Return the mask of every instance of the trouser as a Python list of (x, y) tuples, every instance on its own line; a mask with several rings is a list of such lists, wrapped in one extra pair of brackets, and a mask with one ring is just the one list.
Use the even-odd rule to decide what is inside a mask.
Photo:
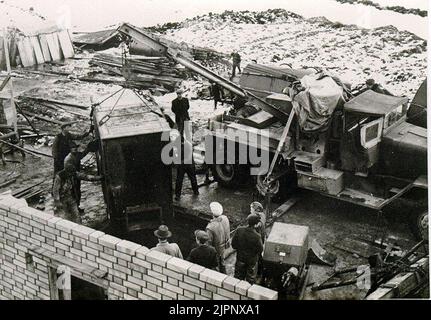
[(58, 217), (64, 219), (80, 224), (81, 224), (81, 219), (79, 214), (78, 205), (77, 201), (73, 198), (71, 197), (67, 197), (60, 200), (62, 207), (59, 209), (55, 210), (54, 214)]
[(235, 266), (235, 278), (242, 280), (248, 281), (250, 284), (254, 284), (256, 280), (257, 268), (257, 259), (245, 262), (246, 261), (241, 261), (237, 259)]
[(235, 77), (236, 73), (236, 72), (237, 67), (240, 74), (241, 72), (240, 65), (238, 64), (233, 64), (232, 74), (232, 78)]
[(186, 173), (192, 185), (192, 188), (194, 192), (198, 192), (199, 188), (198, 188), (196, 176), (195, 167), (194, 165), (186, 164), (188, 165), (183, 164), (178, 166), (177, 171), (176, 185), (175, 192), (176, 196), (180, 197), (181, 195), (184, 177)]
[(225, 250), (223, 249), (218, 249), (218, 264), (219, 272), (222, 273), (226, 274), (225, 259), (224, 254)]

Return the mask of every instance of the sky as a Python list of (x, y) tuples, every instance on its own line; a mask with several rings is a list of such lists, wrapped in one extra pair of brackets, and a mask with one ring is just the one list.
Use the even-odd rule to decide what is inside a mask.
[[(421, 36), (427, 36), (427, 19), (411, 15), (401, 15), (397, 13), (388, 11), (380, 11), (368, 6), (354, 6), (347, 4), (341, 4), (331, 0), (6, 0), (4, 1), (26, 9), (32, 7), (38, 12), (52, 20), (62, 24), (68, 24), (73, 30), (86, 31), (94, 31), (123, 22), (129, 22), (138, 26), (152, 26), (161, 23), (180, 21), (210, 12), (222, 12), (226, 10), (244, 10), (259, 11), (274, 8), (283, 8), (306, 17), (319, 16), (324, 16), (333, 21), (338, 21), (342, 23), (356, 24), (360, 26), (370, 28), (387, 24), (392, 24), (401, 29), (412, 31)], [(373, 0), (383, 5), (400, 5), (414, 8), (427, 9), (429, 0)]]

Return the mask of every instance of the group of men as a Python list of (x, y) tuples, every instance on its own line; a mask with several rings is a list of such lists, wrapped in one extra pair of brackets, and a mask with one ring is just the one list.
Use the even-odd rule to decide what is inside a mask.
[(81, 215), (84, 211), (80, 208), (81, 194), (81, 180), (90, 181), (100, 181), (103, 177), (85, 174), (80, 172), (81, 168), (81, 161), (89, 152), (89, 147), (78, 146), (75, 141), (84, 139), (94, 130), (92, 125), (89, 131), (80, 135), (76, 135), (70, 132), (71, 123), (61, 125), (61, 132), (55, 138), (52, 148), (52, 153), (54, 160), (54, 177), (52, 194), (54, 199), (54, 212), (56, 216), (81, 224)]
[[(225, 251), (231, 247), (237, 251), (235, 267), (235, 277), (241, 280), (245, 280), (252, 284), (256, 282), (259, 266), (262, 262), (263, 245), (266, 238), (265, 226), (266, 222), (266, 218), (262, 204), (258, 202), (253, 202), (250, 206), (250, 214), (247, 218), (247, 226), (239, 227), (231, 240), (230, 223), (228, 217), (223, 214), (223, 207), (219, 202), (214, 202), (209, 205), (212, 212), (213, 218), (208, 224), (205, 230), (196, 230), (194, 234), (196, 241), (196, 247), (192, 249), (187, 258), (188, 261), (202, 266), (209, 269), (218, 270), (219, 272), (226, 273), (225, 258)], [(177, 243), (168, 243), (173, 234), (166, 225), (162, 225), (153, 233), (158, 239), (158, 245), (152, 249), (177, 258), (183, 259), (183, 255)]]

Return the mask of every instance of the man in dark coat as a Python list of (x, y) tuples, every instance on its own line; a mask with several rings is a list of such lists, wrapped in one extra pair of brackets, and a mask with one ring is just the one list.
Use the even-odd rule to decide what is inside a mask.
[(251, 214), (247, 217), (248, 227), (240, 227), (236, 232), (232, 240), (232, 247), (237, 250), (237, 255), (235, 267), (235, 278), (248, 281), (250, 284), (254, 284), (256, 280), (257, 268), (258, 259), (263, 250), (263, 246), (261, 237), (257, 232), (255, 228), (260, 221), (260, 217), (255, 214)]
[(240, 74), (241, 72), (241, 67), (240, 69), (241, 61), (241, 57), (239, 53), (235, 51), (231, 54), (233, 67), (231, 78), (232, 80), (235, 76), (236, 74), (236, 70), (237, 68)]
[(93, 126), (91, 126), (90, 130), (80, 135), (76, 135), (69, 132), (70, 125), (72, 124), (68, 123), (61, 126), (61, 132), (55, 137), (52, 148), (52, 155), (54, 159), (54, 176), (59, 172), (64, 169), (64, 161), (70, 152), (72, 147), (75, 143), (72, 141), (77, 140), (81, 140), (87, 137), (93, 130)]
[(206, 268), (216, 270), (218, 264), (217, 253), (214, 247), (213, 247), (208, 244), (209, 238), (207, 232), (199, 230), (195, 231), (196, 242), (199, 245), (191, 251), (187, 260), (191, 262), (202, 266)]
[(183, 97), (183, 91), (181, 90), (177, 90), (177, 97), (176, 99), (172, 101), (172, 111), (175, 115), (175, 119), (178, 129), (182, 136), (184, 133), (184, 122), (190, 120), (189, 112), (188, 111), (190, 107), (189, 102), (187, 98)]
[(199, 195), (199, 190), (197, 182), (195, 165), (193, 158), (193, 147), (192, 143), (185, 139), (183, 135), (179, 135), (174, 144), (174, 162), (177, 166), (177, 173), (175, 191), (175, 200), (179, 201), (181, 196), (184, 177), (187, 174), (191, 183), (194, 195)]
[(223, 98), (224, 98), (222, 89), (221, 89), (217, 83), (211, 83), (211, 85), (210, 90), (214, 100), (214, 111), (215, 109), (216, 111), (218, 102), (221, 102), (222, 106), (223, 104)]
[(374, 79), (368, 79), (365, 84), (365, 87), (361, 90), (359, 92), (357, 95), (358, 95), (366, 91), (371, 90), (377, 93), (393, 96), (393, 94), (386, 89), (381, 85), (377, 83), (376, 83)]

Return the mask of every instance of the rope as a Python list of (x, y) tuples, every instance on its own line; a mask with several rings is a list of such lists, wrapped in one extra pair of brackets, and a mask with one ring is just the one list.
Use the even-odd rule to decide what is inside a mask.
[(118, 103), (122, 97), (126, 89), (122, 89), (122, 91), (120, 95), (112, 108), (109, 113), (102, 118), (99, 122), (99, 125), (102, 126), (111, 118), (111, 115), (115, 108), (118, 104)]

